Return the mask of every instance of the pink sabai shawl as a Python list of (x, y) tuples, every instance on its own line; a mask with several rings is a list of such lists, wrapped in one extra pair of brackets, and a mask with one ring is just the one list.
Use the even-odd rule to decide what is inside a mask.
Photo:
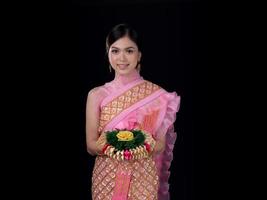
[(101, 110), (99, 132), (117, 129), (142, 129), (152, 134), (155, 139), (163, 137), (166, 137), (165, 151), (153, 157), (156, 164), (159, 178), (158, 200), (166, 200), (170, 199), (169, 190), (169, 185), (168, 180), (170, 176), (170, 166), (173, 159), (173, 150), (176, 138), (176, 133), (174, 130), (174, 123), (176, 119), (176, 113), (178, 112), (180, 105), (180, 96), (177, 96), (176, 92), (170, 93), (157, 85), (142, 79), (144, 78), (140, 78), (125, 85), (125, 86), (115, 90), (112, 86), (112, 82), (106, 83), (102, 88), (108, 95), (101, 101)]

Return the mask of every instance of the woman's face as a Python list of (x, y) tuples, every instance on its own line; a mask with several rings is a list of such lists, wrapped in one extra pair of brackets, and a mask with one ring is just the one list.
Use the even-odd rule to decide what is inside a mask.
[(119, 39), (112, 44), (109, 49), (108, 55), (110, 64), (117, 74), (122, 75), (126, 75), (131, 73), (136, 67), (141, 58), (141, 52), (139, 52), (137, 45), (127, 36), (126, 36)]

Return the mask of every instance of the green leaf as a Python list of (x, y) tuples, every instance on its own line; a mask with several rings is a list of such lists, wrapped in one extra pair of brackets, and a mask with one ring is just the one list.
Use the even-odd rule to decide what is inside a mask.
[(106, 132), (106, 136), (107, 142), (118, 150), (132, 149), (138, 146), (143, 145), (145, 140), (145, 136), (143, 132), (140, 130), (130, 130), (133, 134), (134, 135), (134, 139), (130, 141), (118, 141), (117, 134), (120, 130), (113, 130), (115, 131), (110, 131)]

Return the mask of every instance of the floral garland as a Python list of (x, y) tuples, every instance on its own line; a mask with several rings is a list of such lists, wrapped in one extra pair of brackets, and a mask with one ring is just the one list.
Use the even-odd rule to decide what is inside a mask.
[(106, 136), (106, 143), (102, 149), (102, 153), (112, 158), (116, 159), (120, 161), (125, 160), (132, 160), (146, 158), (149, 156), (153, 149), (155, 145), (155, 141), (150, 134), (140, 130), (134, 130), (136, 129), (132, 130), (120, 130), (108, 131), (104, 133)]

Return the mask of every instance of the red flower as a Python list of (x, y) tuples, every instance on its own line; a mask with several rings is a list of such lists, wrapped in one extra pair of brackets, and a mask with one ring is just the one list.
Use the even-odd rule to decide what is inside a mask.
[(126, 150), (124, 152), (124, 157), (127, 161), (128, 160), (132, 159), (132, 155), (130, 151)]
[(151, 151), (151, 148), (149, 144), (148, 143), (144, 143), (146, 149), (148, 153)]
[(111, 146), (109, 144), (105, 144), (105, 145), (102, 150), (103, 155), (104, 154), (108, 146)]

